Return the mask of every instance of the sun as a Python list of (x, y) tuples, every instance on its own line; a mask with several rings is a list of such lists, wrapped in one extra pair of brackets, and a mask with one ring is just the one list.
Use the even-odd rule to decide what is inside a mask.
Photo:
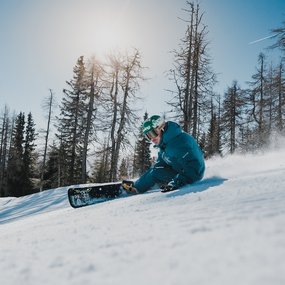
[(127, 32), (125, 27), (121, 24), (109, 23), (104, 24), (106, 25), (102, 25), (98, 26), (94, 32), (93, 37), (93, 46), (96, 52), (101, 53), (99, 54), (106, 53), (104, 54), (114, 51), (120, 51), (126, 49), (128, 46), (129, 39), (127, 36)]
[(110, 24), (103, 27), (99, 28), (97, 32), (96, 39), (96, 41), (101, 48), (103, 49), (114, 48), (121, 44), (119, 43), (122, 42), (122, 38), (120, 36), (121, 33), (120, 32), (114, 25), (110, 25)]

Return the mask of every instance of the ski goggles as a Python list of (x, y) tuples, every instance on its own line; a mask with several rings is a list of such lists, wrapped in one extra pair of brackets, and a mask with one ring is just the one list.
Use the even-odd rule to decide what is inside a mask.
[(159, 134), (155, 129), (153, 129), (149, 131), (144, 135), (150, 140), (151, 140), (157, 137)]

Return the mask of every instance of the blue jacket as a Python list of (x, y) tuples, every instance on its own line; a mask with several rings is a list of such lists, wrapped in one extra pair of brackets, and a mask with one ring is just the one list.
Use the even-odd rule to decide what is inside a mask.
[(192, 183), (199, 180), (203, 177), (205, 169), (203, 154), (194, 138), (189, 134), (184, 132), (177, 123), (170, 121), (166, 123), (159, 146), (158, 145), (159, 150), (157, 162), (144, 174), (136, 181), (134, 187), (140, 192), (144, 192), (148, 190), (156, 183), (163, 184), (167, 183), (173, 180), (176, 186), (180, 187), (186, 184)]

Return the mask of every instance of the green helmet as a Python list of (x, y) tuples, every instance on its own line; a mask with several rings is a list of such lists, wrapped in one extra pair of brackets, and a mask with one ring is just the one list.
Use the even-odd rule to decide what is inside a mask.
[(163, 126), (164, 122), (165, 123), (163, 118), (158, 115), (153, 115), (145, 121), (144, 122), (142, 125), (142, 130), (145, 136), (148, 132), (149, 132), (159, 127)]

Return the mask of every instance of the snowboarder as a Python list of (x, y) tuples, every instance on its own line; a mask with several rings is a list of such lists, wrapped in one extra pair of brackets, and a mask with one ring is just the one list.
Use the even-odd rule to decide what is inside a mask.
[(148, 170), (137, 180), (135, 182), (123, 181), (122, 187), (127, 193), (132, 194), (144, 193), (156, 184), (159, 184), (163, 192), (175, 190), (186, 184), (190, 184), (203, 178), (205, 166), (203, 154), (194, 138), (189, 134), (181, 130), (181, 128), (177, 123), (170, 121), (165, 122), (161, 116), (153, 115), (142, 124), (142, 131), (147, 138), (159, 148), (158, 158), (155, 164)]

